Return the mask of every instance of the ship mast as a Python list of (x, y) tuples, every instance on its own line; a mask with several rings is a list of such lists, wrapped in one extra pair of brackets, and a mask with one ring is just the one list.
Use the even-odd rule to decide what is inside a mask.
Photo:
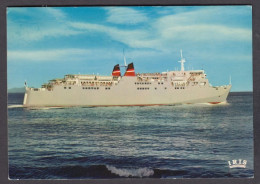
[(126, 70), (127, 66), (125, 54), (124, 49), (123, 50), (124, 61), (124, 65), (119, 67), (125, 67)]
[(182, 50), (180, 50), (181, 56), (181, 60), (177, 62), (180, 62), (181, 64), (181, 71), (184, 71), (184, 64), (185, 60), (182, 55)]
[(125, 53), (123, 49), (124, 61), (124, 66), (126, 67), (127, 66), (126, 61)]

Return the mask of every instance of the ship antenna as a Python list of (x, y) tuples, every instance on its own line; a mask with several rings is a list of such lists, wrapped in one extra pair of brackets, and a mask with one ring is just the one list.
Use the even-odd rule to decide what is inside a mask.
[(184, 64), (185, 60), (182, 55), (182, 49), (180, 50), (181, 56), (181, 60), (177, 62), (180, 62), (181, 64), (181, 71), (184, 71)]

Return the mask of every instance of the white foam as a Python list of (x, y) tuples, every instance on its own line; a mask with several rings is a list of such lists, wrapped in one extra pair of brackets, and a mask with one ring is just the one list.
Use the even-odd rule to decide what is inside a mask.
[(226, 101), (218, 103), (214, 104), (215, 103), (211, 104), (213, 103), (200, 103), (198, 104), (204, 105), (215, 106), (224, 105), (228, 105), (230, 104)]
[(143, 178), (141, 177), (146, 177), (150, 176), (154, 174), (154, 171), (152, 169), (146, 168), (130, 169), (121, 168), (117, 168), (113, 166), (106, 166), (108, 170), (115, 174), (116, 174), (123, 177), (127, 177), (131, 176), (134, 177), (138, 177)]
[(22, 108), (24, 106), (22, 105), (9, 105), (8, 108)]

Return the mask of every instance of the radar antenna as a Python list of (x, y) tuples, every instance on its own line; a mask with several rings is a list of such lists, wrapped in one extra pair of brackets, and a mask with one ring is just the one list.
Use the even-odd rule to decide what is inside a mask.
[(184, 71), (184, 62), (186, 62), (184, 58), (183, 57), (182, 53), (182, 49), (180, 50), (181, 56), (181, 60), (177, 62), (180, 62), (181, 64), (181, 71)]

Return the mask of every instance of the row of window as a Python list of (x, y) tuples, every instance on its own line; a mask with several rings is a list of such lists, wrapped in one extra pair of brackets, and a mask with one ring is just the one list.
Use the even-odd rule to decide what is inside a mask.
[(137, 88), (137, 90), (149, 90), (149, 88)]
[[(149, 88), (137, 88), (137, 90), (149, 90)], [(185, 87), (175, 87), (175, 89), (185, 89)], [(163, 88), (166, 90), (167, 88), (168, 87)], [(156, 86), (154, 89), (157, 90)]]
[[(95, 90), (99, 90), (99, 87), (82, 87), (82, 89), (88, 89)], [(106, 87), (105, 90), (110, 90), (110, 87)]]
[(136, 85), (141, 85), (148, 84), (152, 84), (149, 82), (135, 82)]
[[(137, 90), (149, 90), (151, 88), (137, 88)], [(157, 90), (156, 86), (154, 89)], [(167, 89), (167, 87), (164, 88)]]
[[(89, 89), (94, 90), (92, 89), (97, 90), (100, 88), (98, 87), (82, 87), (82, 89)], [(149, 88), (137, 88), (137, 90), (149, 90)], [(185, 89), (185, 87), (175, 87), (175, 89)], [(106, 87), (105, 90), (110, 90), (110, 87)], [(67, 89), (67, 87), (64, 87), (64, 89)], [(71, 89), (71, 87), (68, 87), (68, 89)], [(156, 86), (154, 89), (157, 90)], [(167, 89), (167, 87), (164, 88)], [(218, 88), (215, 89), (218, 90)], [(35, 90), (36, 91), (39, 89)]]
[(97, 89), (98, 91), (99, 87), (82, 87), (82, 89), (92, 89), (96, 90)]
[[(151, 82), (135, 82), (136, 85), (140, 85), (153, 84)], [(162, 82), (158, 82), (159, 86), (161, 84), (165, 84)]]

